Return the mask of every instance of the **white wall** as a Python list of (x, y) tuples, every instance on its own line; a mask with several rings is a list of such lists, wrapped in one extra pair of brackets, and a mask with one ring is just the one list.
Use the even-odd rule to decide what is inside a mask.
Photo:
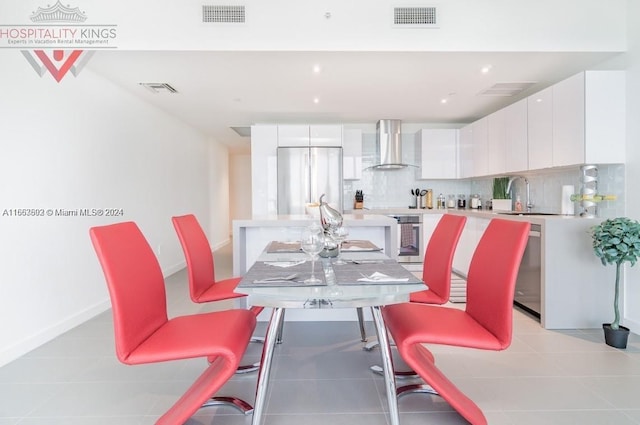
[[(634, 0), (628, 0), (628, 51), (625, 55), (627, 66), (627, 159), (626, 167), (627, 195), (627, 216), (633, 219), (640, 220), (640, 199), (638, 195), (638, 182), (640, 182), (640, 121), (636, 118), (640, 117), (640, 27), (637, 20), (640, 15), (640, 1)], [(626, 275), (624, 293), (624, 306), (623, 323), (636, 333), (640, 333), (640, 264), (633, 267), (626, 267)]]
[[(17, 50), (0, 52), (0, 159), (0, 365), (5, 363), (54, 337), (109, 307), (106, 286), (88, 235), (91, 226), (126, 220), (136, 221), (157, 253), (165, 274), (184, 267), (184, 258), (170, 220), (171, 215), (193, 212), (208, 226), (209, 218), (209, 181), (208, 142), (206, 137), (85, 69), (76, 79), (70, 75), (58, 83), (48, 76), (40, 78)], [(2, 216), (5, 210), (16, 208), (71, 209), (82, 208), (122, 208), (125, 215), (116, 217), (22, 217)]]
[(228, 242), (229, 242), (230, 227), (229, 210), (229, 192), (230, 188), (229, 177), (229, 155), (228, 150), (225, 146), (215, 143), (211, 143), (209, 147), (209, 160), (211, 165), (209, 174), (210, 186), (209, 200), (210, 216), (209, 238), (210, 244), (214, 250)]
[(252, 215), (251, 177), (251, 156), (246, 154), (236, 154), (230, 156), (230, 186), (232, 189), (230, 195), (230, 215), (231, 219), (250, 219)]

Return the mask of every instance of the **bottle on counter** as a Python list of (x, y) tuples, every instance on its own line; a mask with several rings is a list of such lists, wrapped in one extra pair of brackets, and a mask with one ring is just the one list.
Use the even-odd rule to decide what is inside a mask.
[(470, 208), (474, 209), (478, 209), (479, 203), (479, 198), (480, 200), (479, 194), (473, 194), (475, 195), (471, 195), (470, 202)]
[(437, 201), (437, 209), (445, 209), (446, 207), (446, 201), (445, 197), (441, 192), (438, 196)]
[(517, 195), (515, 203), (515, 211), (521, 212), (522, 210), (522, 203), (519, 195)]
[(431, 209), (433, 208), (433, 204), (432, 193), (433, 193), (431, 189), (428, 189), (426, 195), (426, 207), (427, 209)]
[(457, 202), (458, 209), (465, 209), (466, 207), (466, 199), (465, 195), (461, 194), (459, 195), (458, 196), (458, 204)]
[(450, 194), (448, 197), (447, 208), (456, 208), (456, 204), (455, 195)]

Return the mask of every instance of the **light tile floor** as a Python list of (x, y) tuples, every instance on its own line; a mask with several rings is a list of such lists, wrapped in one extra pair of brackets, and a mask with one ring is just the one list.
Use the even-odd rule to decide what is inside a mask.
[[(632, 335), (627, 350), (617, 350), (604, 345), (601, 330), (547, 331), (527, 315), (516, 310), (513, 345), (502, 353), (438, 346), (431, 347), (440, 368), (472, 399), (479, 405), (492, 425), (575, 424), (640, 424), (640, 337)], [(183, 392), (206, 365), (201, 359), (141, 366), (126, 366), (117, 362), (114, 352), (110, 310), (85, 323), (0, 369), (0, 425), (151, 425)], [(357, 324), (353, 322), (287, 322), (284, 329), (284, 343), (276, 349), (264, 425), (325, 425), (388, 425), (383, 379), (369, 371), (368, 366), (379, 363), (379, 351), (362, 351)], [(437, 396), (409, 395), (399, 400), (402, 425), (465, 424), (464, 420)], [(229, 307), (195, 305), (187, 298), (186, 273), (182, 271), (166, 279), (170, 316)], [(187, 425), (249, 425), (252, 419), (229, 408), (201, 409)], [(220, 394), (235, 395), (253, 403), (257, 376), (253, 373), (235, 376), (222, 390)], [(231, 276), (230, 247), (216, 252), (216, 270), (219, 277)], [(250, 344), (245, 358), (246, 362), (259, 360), (261, 344)], [(264, 332), (265, 324), (260, 322), (256, 334)], [(373, 334), (373, 326), (369, 322), (368, 333)], [(399, 369), (402, 361), (395, 359)]]

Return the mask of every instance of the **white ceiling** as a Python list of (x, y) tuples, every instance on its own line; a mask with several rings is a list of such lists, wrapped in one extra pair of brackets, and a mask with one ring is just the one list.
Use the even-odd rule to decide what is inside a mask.
[[(219, 141), (229, 145), (233, 151), (249, 151), (249, 138), (240, 136), (229, 127), (247, 127), (256, 123), (369, 123), (373, 125), (380, 119), (391, 118), (410, 123), (469, 123), (584, 69), (590, 69), (616, 54), (612, 53), (495, 53), (443, 52), (439, 53), (385, 52), (250, 52), (158, 51), (98, 51), (89, 61), (87, 67)], [(509, 97), (481, 96), (481, 92), (495, 84), (507, 82), (536, 82), (520, 95)], [(179, 93), (153, 93), (138, 83), (170, 83)], [(483, 75), (481, 67), (491, 65), (491, 70)], [(322, 67), (319, 73), (313, 73), (314, 64)], [(446, 104), (440, 103), (443, 98), (449, 99)]]

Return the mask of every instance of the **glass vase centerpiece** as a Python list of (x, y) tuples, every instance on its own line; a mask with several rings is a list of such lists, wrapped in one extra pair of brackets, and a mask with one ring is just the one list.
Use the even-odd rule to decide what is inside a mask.
[(321, 194), (319, 201), (320, 223), (324, 231), (325, 239), (325, 244), (324, 248), (319, 255), (324, 258), (337, 257), (339, 253), (339, 243), (334, 236), (338, 228), (342, 227), (343, 221), (342, 215), (323, 200), (325, 194)]

